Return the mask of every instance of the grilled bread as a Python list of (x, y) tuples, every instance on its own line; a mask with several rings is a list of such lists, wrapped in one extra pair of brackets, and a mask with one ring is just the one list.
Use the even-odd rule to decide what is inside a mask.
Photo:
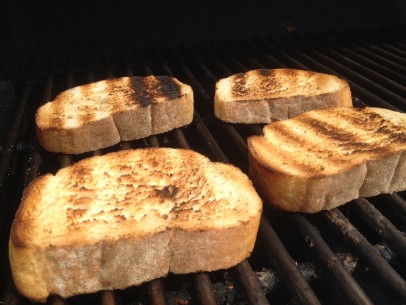
[(336, 207), (356, 198), (373, 196), (383, 193), (390, 193), (406, 189), (406, 114), (379, 108), (348, 108), (344, 107), (310, 111), (287, 120), (269, 124), (264, 127), (262, 136), (253, 136), (248, 139), (250, 174), (252, 179), (263, 199), (268, 201), (278, 208), (286, 211), (311, 213)]
[(193, 118), (193, 92), (191, 87), (174, 78), (163, 76), (150, 76), (146, 77), (131, 77), (113, 78), (75, 87), (62, 92), (52, 101), (47, 103), (39, 108), (36, 115), (36, 123), (37, 135), (40, 143), (47, 151), (71, 154), (77, 154), (104, 148), (116, 144), (122, 140), (127, 141), (146, 137), (150, 135), (162, 133), (189, 124)]
[(216, 270), (233, 266), (249, 256), (254, 246), (262, 208), (262, 203), (251, 182), (240, 170), (232, 165), (212, 162), (204, 156), (190, 150), (166, 148), (148, 148), (135, 150), (127, 150), (89, 158), (58, 171), (56, 175), (46, 174), (33, 181), (26, 189), (12, 226), (9, 243), (9, 257), (15, 285), (22, 294), (34, 301), (45, 301), (49, 295), (56, 294), (64, 297), (110, 289), (121, 289), (165, 276), (168, 272), (185, 273)]
[(331, 107), (352, 107), (351, 93), (348, 83), (344, 80), (332, 75), (300, 70), (288, 69), (260, 69), (238, 74), (220, 80), (216, 83), (214, 104), (215, 116), (221, 120), (232, 123), (268, 123), (289, 118), (310, 110)]

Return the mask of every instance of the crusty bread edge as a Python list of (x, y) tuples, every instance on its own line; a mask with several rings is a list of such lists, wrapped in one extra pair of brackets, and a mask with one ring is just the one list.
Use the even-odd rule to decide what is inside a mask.
[(48, 291), (46, 282), (41, 271), (41, 265), (37, 260), (37, 251), (23, 247), (17, 246), (10, 236), (9, 243), (9, 257), (13, 280), (17, 291), (29, 299), (36, 302), (45, 302), (49, 294)]
[[(259, 213), (247, 221), (228, 228), (212, 230), (189, 230), (179, 229), (169, 230), (136, 240), (121, 240), (106, 242), (102, 242), (92, 245), (77, 245), (73, 247), (59, 248), (48, 247), (44, 249), (35, 249), (17, 246), (10, 237), (9, 244), (9, 253), (14, 282), (17, 289), (33, 302), (45, 302), (50, 295), (57, 295), (66, 298), (79, 294), (87, 294), (103, 290), (122, 289), (132, 286), (136, 286), (154, 279), (166, 276), (170, 272), (177, 274), (193, 273), (203, 271), (208, 272), (233, 267), (251, 255), (256, 239), (261, 213)], [(168, 249), (175, 249), (176, 255), (167, 253)], [(72, 257), (72, 252), (81, 253), (81, 255)], [(87, 263), (83, 265), (83, 258), (87, 258)], [(61, 269), (60, 264), (67, 266)], [(30, 270), (28, 277), (26, 270)], [(108, 255), (114, 258), (109, 260)], [(157, 240), (151, 244), (151, 240)]]
[(9, 254), (14, 283), (18, 291), (32, 301), (45, 302), (50, 295), (58, 295), (65, 298), (80, 294), (94, 293), (101, 290), (124, 289), (130, 286), (134, 286), (166, 275), (169, 270), (169, 253), (168, 244), (172, 233), (169, 229), (143, 238), (128, 238), (111, 241), (104, 241), (93, 244), (87, 244), (62, 247), (54, 247), (50, 245), (45, 248), (34, 246), (29, 248), (17, 246), (10, 237), (9, 244)]
[(78, 154), (111, 146), (120, 142), (120, 136), (112, 116), (90, 123), (81, 126), (77, 128), (71, 128), (67, 129), (63, 128), (42, 128), (36, 124), (36, 132), (37, 138), (41, 146), (50, 152), (72, 154)]
[(14, 220), (11, 227), (10, 234), (14, 244), (20, 247), (30, 246), (30, 229), (35, 221), (36, 213), (35, 207), (37, 207), (35, 201), (42, 197), (42, 193), (46, 191), (44, 187), (52, 179), (53, 175), (48, 173), (41, 176), (35, 179), (24, 189), (22, 197), (21, 202), (16, 212)]
[[(42, 189), (41, 185), (46, 184), (48, 179), (53, 175), (45, 174), (32, 181), (24, 190), (21, 204), (17, 210), (14, 221), (11, 227), (9, 242), (9, 261), (15, 286), (18, 291), (32, 300), (38, 302), (45, 302), (48, 295), (46, 281), (43, 275), (40, 261), (37, 260), (37, 250), (34, 246), (29, 244), (29, 232), (31, 224), (35, 215), (35, 211), (26, 211), (30, 206), (35, 208), (35, 205), (23, 203), (27, 200), (35, 200), (41, 196)], [(25, 194), (34, 194), (27, 198)]]

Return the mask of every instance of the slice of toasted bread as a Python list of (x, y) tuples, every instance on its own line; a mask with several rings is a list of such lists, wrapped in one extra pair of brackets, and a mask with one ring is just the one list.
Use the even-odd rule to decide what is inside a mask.
[(406, 114), (379, 108), (332, 108), (307, 112), (290, 119), (265, 125), (263, 136), (253, 136), (248, 139), (249, 153), (250, 175), (263, 198), (282, 210), (298, 212), (317, 212), (323, 209), (331, 209), (359, 197), (369, 197), (384, 193), (390, 193), (406, 189)]
[(255, 243), (262, 207), (262, 203), (251, 182), (240, 170), (232, 165), (212, 162), (204, 156), (190, 150), (163, 148), (142, 149), (122, 151), (85, 159), (71, 166), (59, 170), (56, 175), (46, 174), (33, 181), (26, 189), (12, 226), (9, 243), (9, 258), (15, 285), (20, 292), (31, 300), (44, 301), (51, 293), (65, 297), (109, 289), (121, 289), (164, 276), (169, 272), (182, 273), (217, 270), (234, 266), (249, 256)]
[(260, 69), (234, 75), (220, 80), (216, 83), (214, 104), (215, 116), (221, 120), (232, 123), (267, 123), (290, 118), (304, 112), (316, 109), (334, 107), (352, 107), (351, 93), (348, 83), (344, 80), (332, 75), (308, 71), (289, 69)]
[(193, 118), (193, 92), (191, 87), (174, 78), (163, 76), (150, 76), (146, 77), (126, 77), (109, 79), (71, 88), (59, 94), (54, 100), (43, 105), (37, 110), (36, 119), (36, 129), (39, 142), (46, 149), (52, 152), (61, 152), (69, 154), (78, 154), (111, 146), (121, 141), (133, 140), (168, 131), (189, 124)]

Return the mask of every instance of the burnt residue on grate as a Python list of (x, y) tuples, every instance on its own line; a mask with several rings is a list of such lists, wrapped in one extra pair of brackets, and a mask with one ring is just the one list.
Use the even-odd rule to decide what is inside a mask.
[[(0, 164), (0, 190), (1, 268), (0, 303), (9, 305), (30, 303), (15, 292), (7, 259), (7, 238), (12, 218), (20, 200), (23, 188), (40, 174), (54, 172), (83, 158), (121, 149), (149, 147), (181, 147), (196, 150), (214, 161), (229, 162), (248, 172), (246, 137), (261, 133), (262, 125), (223, 124), (213, 116), (214, 85), (220, 78), (253, 69), (274, 68), (298, 68), (333, 74), (347, 79), (352, 90), (354, 106), (377, 106), (402, 111), (406, 111), (406, 42), (398, 37), (405, 37), (406, 27), (393, 27), (376, 31), (352, 31), (281, 38), (270, 37), (189, 45), (173, 48), (142, 49), (129, 46), (125, 49), (65, 54), (42, 54), (24, 70), (30, 72), (13, 84), (14, 91), (5, 91), (5, 98), (13, 100), (12, 105), (6, 101), (7, 113), (1, 131), (3, 136)], [(406, 238), (406, 194), (401, 192), (352, 201), (343, 207), (311, 215), (285, 213), (265, 207), (255, 248), (250, 258), (227, 270), (186, 275), (173, 275), (121, 291), (109, 291), (63, 300), (55, 296), (49, 300), (48, 304), (194, 304), (403, 304), (406, 300)], [(109, 148), (76, 156), (48, 153), (38, 145), (33, 126), (36, 108), (54, 97), (63, 90), (79, 85), (112, 77), (159, 75), (173, 76), (193, 87), (195, 98), (195, 112), (193, 121), (189, 126), (143, 139), (121, 143)]]

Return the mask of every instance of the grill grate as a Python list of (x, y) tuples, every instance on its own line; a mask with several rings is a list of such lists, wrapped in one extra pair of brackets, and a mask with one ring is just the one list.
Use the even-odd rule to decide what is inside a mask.
[[(24, 187), (38, 175), (48, 172), (54, 172), (85, 157), (120, 149), (164, 146), (190, 148), (206, 155), (212, 160), (233, 163), (247, 173), (247, 136), (261, 133), (261, 125), (226, 124), (213, 118), (214, 83), (220, 78), (257, 68), (275, 68), (284, 67), (306, 69), (338, 75), (349, 80), (355, 106), (371, 105), (406, 111), (406, 27), (391, 27), (377, 30), (361, 30), (280, 38), (263, 37), (245, 41), (223, 41), (205, 45), (188, 45), (148, 50), (133, 49), (105, 51), (95, 54), (80, 51), (76, 54), (43, 54), (36, 56), (21, 72), (22, 78), (15, 81), (16, 109), (1, 151), (0, 170), (0, 233), (2, 284), (0, 288), (0, 304), (30, 304), (15, 292), (7, 260), (7, 242), (9, 229)], [(106, 291), (91, 295), (74, 297), (68, 300), (52, 297), (48, 304), (101, 304), (105, 305), (126, 304), (313, 304), (404, 304), (406, 300), (406, 193), (400, 193), (356, 200), (342, 207), (312, 215), (290, 214), (265, 208), (256, 245), (252, 256), (235, 267), (227, 270), (189, 275), (173, 275), (121, 291)], [(111, 77), (150, 74), (175, 76), (193, 87), (195, 94), (195, 111), (193, 123), (189, 126), (161, 135), (152, 136), (146, 139), (121, 143), (111, 148), (76, 156), (48, 153), (38, 146), (33, 128), (35, 111), (38, 106), (50, 100), (60, 91), (81, 84)]]

